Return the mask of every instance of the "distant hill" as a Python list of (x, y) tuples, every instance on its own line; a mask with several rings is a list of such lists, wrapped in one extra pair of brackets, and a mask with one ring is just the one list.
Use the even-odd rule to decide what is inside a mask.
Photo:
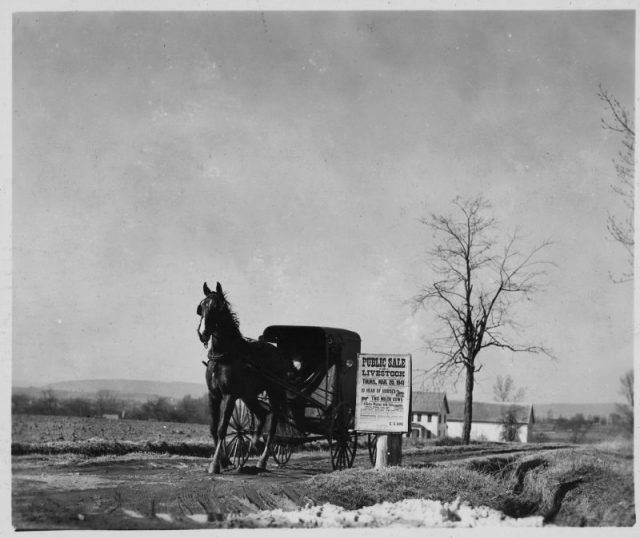
[(547, 417), (549, 411), (551, 411), (553, 418), (557, 418), (561, 416), (565, 418), (570, 418), (581, 412), (585, 417), (594, 416), (607, 417), (612, 413), (616, 413), (616, 403), (546, 403), (544, 404), (533, 404), (536, 420), (539, 421)]
[(165, 382), (141, 380), (106, 379), (100, 380), (65, 381), (34, 387), (13, 387), (13, 394), (27, 394), (31, 396), (38, 396), (45, 390), (52, 390), (58, 397), (83, 397), (88, 398), (95, 397), (99, 391), (108, 391), (117, 393), (120, 398), (146, 401), (153, 398), (162, 397), (180, 399), (187, 395), (198, 398), (207, 393), (206, 383), (171, 382)]
[[(39, 386), (23, 387), (13, 387), (13, 394), (27, 394), (33, 397), (41, 396), (43, 390), (52, 389), (57, 397), (67, 398), (78, 397), (95, 398), (98, 392), (104, 390), (116, 393), (120, 398), (133, 400), (144, 401), (159, 397), (180, 399), (187, 395), (198, 398), (206, 394), (206, 383), (173, 382), (164, 382), (143, 380), (101, 379), (96, 380), (66, 381)], [(534, 405), (534, 412), (537, 421), (544, 420), (550, 410), (554, 418), (562, 417), (569, 418), (581, 412), (585, 417), (592, 416), (598, 416), (607, 417), (616, 411), (616, 403), (540, 403)]]

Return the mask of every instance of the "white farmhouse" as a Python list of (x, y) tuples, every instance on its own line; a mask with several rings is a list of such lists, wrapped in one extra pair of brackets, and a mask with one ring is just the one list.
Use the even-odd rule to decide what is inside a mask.
[[(517, 431), (514, 441), (521, 442), (528, 442), (532, 433), (532, 428), (535, 421), (533, 406), (528, 404), (500, 403), (492, 402), (473, 402), (471, 434), (471, 440), (504, 441), (504, 422), (508, 413), (512, 413), (514, 426)], [(450, 401), (450, 414), (448, 420), (448, 437), (462, 437), (462, 433), (464, 417), (464, 401)]]
[(446, 394), (441, 392), (435, 392), (413, 391), (411, 405), (411, 437), (428, 439), (431, 438), (441, 438), (447, 436), (447, 415), (449, 412), (449, 407)]

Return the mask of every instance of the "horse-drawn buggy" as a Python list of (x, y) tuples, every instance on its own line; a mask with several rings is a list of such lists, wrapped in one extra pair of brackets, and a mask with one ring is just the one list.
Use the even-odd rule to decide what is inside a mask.
[[(272, 379), (286, 390), (286, 415), (279, 418), (271, 448), (272, 457), (280, 465), (286, 464), (295, 448), (304, 443), (326, 439), (329, 443), (332, 464), (335, 470), (352, 466), (357, 446), (357, 434), (354, 430), (354, 416), (356, 392), (356, 362), (361, 340), (357, 333), (343, 329), (308, 326), (269, 326), (265, 330), (260, 339), (275, 345), (293, 364), (294, 372), (285, 379)], [(249, 440), (255, 429), (255, 418), (243, 402), (238, 399), (225, 441), (226, 453), (238, 467), (244, 464), (249, 454)], [(270, 403), (264, 398), (261, 403), (267, 407)]]
[[(305, 443), (322, 440), (328, 441), (333, 469), (350, 468), (353, 464), (357, 446), (357, 433), (354, 429), (356, 394), (357, 356), (360, 351), (361, 339), (357, 333), (344, 329), (312, 326), (274, 325), (267, 327), (258, 340), (248, 340), (241, 335), (237, 318), (231, 310), (219, 284), (214, 293), (204, 284), (205, 298), (197, 309), (201, 318), (198, 332), (200, 339), (208, 349), (207, 374), (212, 419), (211, 430), (216, 446), (209, 472), (219, 472), (219, 464), (227, 462), (241, 468), (247, 460), (251, 451), (265, 443), (257, 468), (264, 468), (270, 455), (280, 466), (286, 464), (295, 449)], [(262, 434), (266, 426), (268, 434)]]

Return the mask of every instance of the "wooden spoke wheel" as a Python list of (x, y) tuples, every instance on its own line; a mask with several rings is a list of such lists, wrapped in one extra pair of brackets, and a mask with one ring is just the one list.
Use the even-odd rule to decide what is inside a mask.
[(276, 463), (281, 466), (285, 465), (289, 460), (292, 454), (293, 450), (293, 444), (279, 441), (275, 440), (277, 441), (272, 442), (270, 449), (271, 449), (271, 454)]
[(370, 461), (373, 466), (375, 466), (376, 462), (377, 448), (377, 444), (378, 434), (374, 433), (369, 433), (367, 440), (367, 445), (369, 456)]
[(225, 453), (231, 464), (238, 468), (243, 466), (249, 457), (251, 446), (251, 437), (255, 430), (255, 417), (241, 400), (237, 400), (229, 422), (224, 444)]
[(286, 415), (279, 418), (276, 430), (276, 434), (271, 444), (271, 454), (276, 463), (280, 466), (284, 466), (290, 459), (296, 445), (298, 445), (303, 437), (303, 433), (296, 426), (291, 409), (287, 409)]
[(357, 432), (353, 431), (354, 415), (352, 407), (344, 404), (341, 404), (336, 407), (333, 414), (331, 427), (330, 444), (331, 461), (334, 470), (342, 470), (346, 468), (352, 468), (357, 447)]

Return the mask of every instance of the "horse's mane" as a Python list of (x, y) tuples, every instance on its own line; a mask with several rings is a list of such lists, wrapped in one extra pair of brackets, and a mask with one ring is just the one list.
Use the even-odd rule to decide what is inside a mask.
[(240, 333), (239, 320), (237, 314), (232, 310), (231, 305), (224, 291), (220, 290), (221, 291), (217, 292), (223, 302), (226, 311), (234, 328)]

